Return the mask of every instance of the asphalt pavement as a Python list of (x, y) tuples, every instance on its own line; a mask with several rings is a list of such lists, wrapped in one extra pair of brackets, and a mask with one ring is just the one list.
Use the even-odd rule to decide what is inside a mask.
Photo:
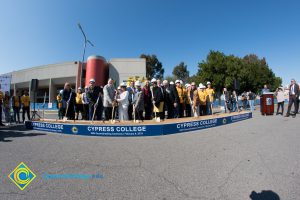
[[(254, 200), (263, 199), (300, 200), (300, 114), (296, 118), (277, 116), (261, 116), (259, 112), (255, 111), (251, 119), (219, 127), (197, 131), (164, 136), (150, 137), (113, 138), (92, 136), (66, 135), (37, 131), (27, 130), (21, 125), (0, 128), (0, 200), (17, 199), (23, 200), (48, 199), (110, 199), (131, 199), (190, 200), (195, 199), (208, 200)], [(37, 176), (22, 192), (7, 176), (20, 162), (24, 162)], [(91, 178), (86, 178), (87, 175), (96, 175)]]

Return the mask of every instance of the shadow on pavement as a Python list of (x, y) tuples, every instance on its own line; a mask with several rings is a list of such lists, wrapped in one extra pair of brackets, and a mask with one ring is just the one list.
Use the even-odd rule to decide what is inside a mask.
[(280, 200), (280, 199), (279, 195), (274, 192), (270, 190), (264, 190), (260, 193), (258, 193), (254, 191), (251, 192), (250, 196), (251, 200)]
[(15, 126), (11, 126), (1, 127), (0, 130), (0, 142), (11, 142), (13, 141), (6, 138), (10, 138), (25, 137), (39, 136), (45, 135), (47, 134), (42, 133), (25, 133), (31, 130), (26, 129), (24, 125), (17, 125)]

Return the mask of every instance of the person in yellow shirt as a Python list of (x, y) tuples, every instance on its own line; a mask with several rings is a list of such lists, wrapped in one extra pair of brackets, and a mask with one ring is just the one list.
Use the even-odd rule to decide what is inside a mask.
[(25, 113), (27, 113), (27, 117), (29, 121), (30, 119), (30, 99), (29, 94), (27, 90), (26, 91), (25, 89), (24, 94), (25, 95), (21, 96), (22, 113), (22, 119), (24, 124), (25, 118)]
[(60, 91), (57, 96), (56, 98), (57, 102), (58, 113), (58, 117), (59, 119), (63, 119), (63, 103), (61, 93), (64, 91)]
[(22, 123), (20, 121), (20, 112), (21, 100), (19, 94), (18, 96), (19, 92), (17, 90), (16, 93), (13, 97), (12, 95), (12, 105), (14, 113), (14, 118), (13, 118), (15, 123), (17, 123), (17, 119), (18, 119), (18, 123)]
[(178, 109), (178, 114), (179, 116), (177, 117), (181, 118), (184, 117), (185, 104), (186, 100), (186, 91), (182, 86), (180, 80), (176, 80), (175, 83), (176, 84), (176, 88), (178, 95), (179, 99), (179, 103), (177, 107)]
[(207, 82), (207, 87), (206, 91), (207, 95), (206, 110), (206, 114), (208, 115), (212, 115), (213, 114), (212, 109), (214, 98), (215, 93), (214, 90), (211, 85), (211, 82)]
[(199, 101), (199, 97), (197, 89), (195, 82), (192, 82), (190, 86), (190, 90), (189, 88), (187, 92), (188, 101), (190, 105), (189, 105), (192, 109), (193, 118), (194, 117), (198, 117), (199, 115), (198, 111)]
[(82, 93), (82, 89), (80, 86), (77, 90), (76, 96), (75, 109), (75, 119), (78, 120), (79, 114), (80, 111), (82, 117), (82, 120), (84, 115), (83, 112), (83, 108)]
[[(2, 122), (2, 107), (4, 96), (3, 92), (1, 91), (0, 92), (0, 126), (5, 126)], [(1, 85), (0, 84), (0, 88), (1, 90)]]
[(200, 116), (202, 116), (206, 115), (206, 106), (207, 98), (207, 94), (205, 90), (206, 87), (201, 83), (199, 85), (198, 96), (199, 94), (199, 103), (200, 107), (199, 105), (200, 109), (199, 110)]

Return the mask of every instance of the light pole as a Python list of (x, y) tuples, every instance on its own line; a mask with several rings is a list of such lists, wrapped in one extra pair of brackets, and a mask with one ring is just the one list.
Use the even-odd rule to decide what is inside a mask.
[(88, 42), (92, 47), (94, 47), (93, 43), (89, 40), (87, 38), (84, 32), (82, 27), (81, 26), (79, 22), (78, 25), (78, 26), (82, 33), (84, 37), (84, 48), (82, 58), (82, 60), (80, 74), (80, 79), (79, 83), (81, 88), (82, 86), (82, 78), (83, 66), (85, 55), (86, 47)]

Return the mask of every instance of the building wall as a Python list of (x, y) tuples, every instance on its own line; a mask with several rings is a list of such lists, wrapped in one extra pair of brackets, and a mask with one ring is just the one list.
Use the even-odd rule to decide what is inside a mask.
[(124, 81), (124, 82), (128, 80), (130, 78), (128, 77), (138, 76), (141, 78), (146, 76), (146, 60), (143, 58), (114, 58), (109, 61), (109, 77), (113, 78), (115, 80), (117, 85)]

